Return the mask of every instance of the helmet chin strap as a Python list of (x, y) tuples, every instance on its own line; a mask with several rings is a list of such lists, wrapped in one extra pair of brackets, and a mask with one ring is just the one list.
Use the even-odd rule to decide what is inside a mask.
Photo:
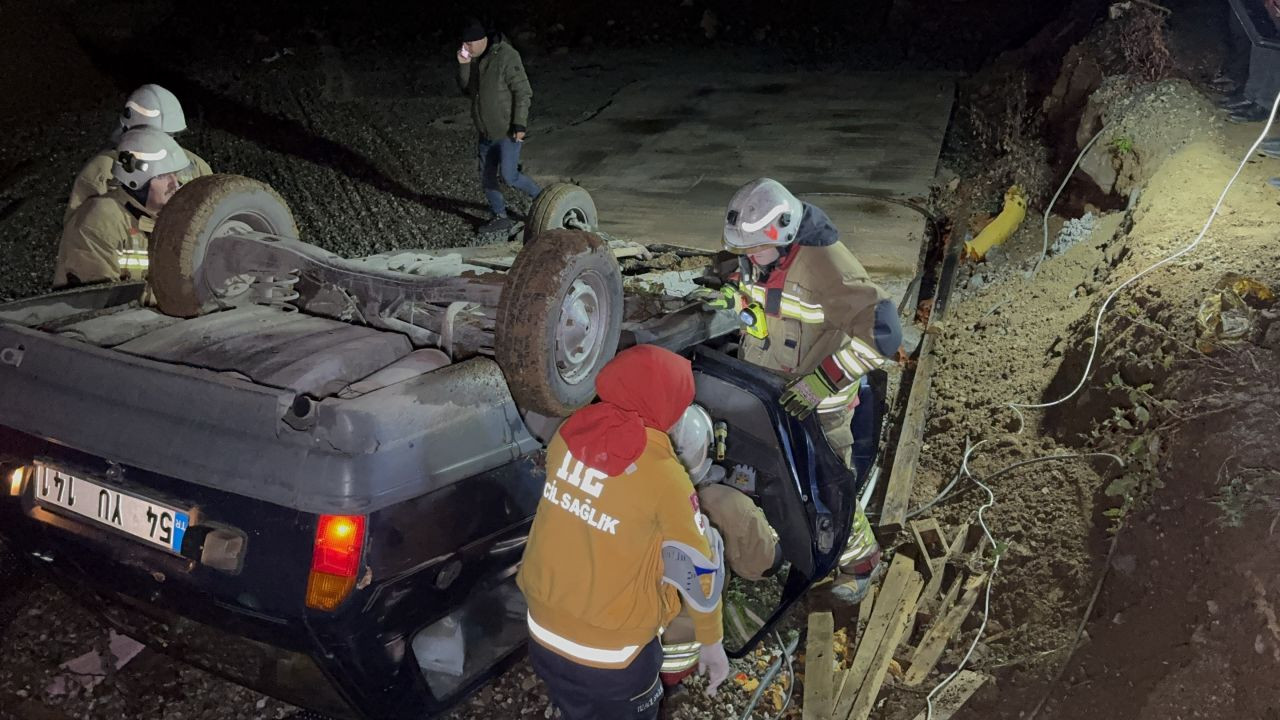
[(149, 197), (149, 190), (154, 178), (144, 183), (138, 188), (134, 189), (122, 184), (120, 186), (135, 202), (140, 208), (147, 209), (147, 201)]

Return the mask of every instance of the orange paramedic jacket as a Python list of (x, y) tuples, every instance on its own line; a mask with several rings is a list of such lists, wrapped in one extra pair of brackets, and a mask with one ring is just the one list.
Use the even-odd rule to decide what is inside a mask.
[[(547, 449), (547, 477), (517, 581), (528, 602), (531, 637), (545, 647), (577, 663), (602, 668), (623, 668), (679, 613), (681, 602), (677, 589), (663, 582), (662, 541), (677, 540), (711, 556), (695, 491), (665, 432), (646, 427), (647, 443), (640, 457), (621, 475), (611, 477), (583, 465), (570, 452), (558, 432)], [(711, 614), (690, 610), (698, 641), (708, 644), (722, 641), (722, 612), (719, 604)], [(709, 589), (709, 576), (704, 579), (704, 592)]]

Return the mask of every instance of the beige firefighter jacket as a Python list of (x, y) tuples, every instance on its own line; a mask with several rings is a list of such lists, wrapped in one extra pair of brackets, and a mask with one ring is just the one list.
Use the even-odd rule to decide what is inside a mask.
[(115, 188), (102, 195), (88, 198), (71, 217), (64, 227), (59, 246), (53, 281), (54, 289), (70, 285), (143, 278), (146, 270), (149, 234), (154, 227), (154, 219), (122, 189)]
[(860, 263), (842, 243), (836, 242), (825, 245), (794, 245), (784, 260), (765, 277), (754, 267), (738, 280), (745, 295), (764, 306), (768, 336), (760, 339), (743, 332), (739, 353), (741, 359), (779, 373), (791, 379), (811, 372), (825, 362), (834, 363), (849, 381), (840, 392), (818, 405), (821, 422), (833, 447), (840, 451), (853, 443), (848, 417), (856, 401), (860, 377), (889, 362), (877, 349), (875, 337), (876, 307), (887, 295), (873, 283)]
[[(93, 156), (85, 165), (75, 179), (63, 220), (64, 226), (76, 211), (87, 199), (105, 194), (114, 184), (112, 169), (115, 153), (114, 149), (106, 149)], [(192, 178), (213, 174), (208, 163), (191, 151), (183, 148), (192, 164)]]

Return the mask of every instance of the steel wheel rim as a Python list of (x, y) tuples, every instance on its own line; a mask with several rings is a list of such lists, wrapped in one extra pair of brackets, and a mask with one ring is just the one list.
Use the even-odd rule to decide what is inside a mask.
[(556, 368), (562, 380), (569, 384), (578, 384), (590, 376), (603, 350), (603, 345), (609, 317), (609, 300), (604, 277), (596, 272), (587, 272), (575, 279), (561, 304), (556, 324), (555, 345), (555, 360)]

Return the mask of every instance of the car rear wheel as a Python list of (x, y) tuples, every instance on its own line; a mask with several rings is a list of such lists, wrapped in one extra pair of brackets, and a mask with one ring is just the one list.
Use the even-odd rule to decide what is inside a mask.
[(531, 206), (524, 231), (524, 244), (529, 245), (540, 235), (550, 230), (565, 229), (574, 229), (594, 231), (598, 228), (598, 213), (594, 202), (589, 193), (580, 186), (569, 183), (555, 183), (543, 189)]
[(579, 230), (551, 229), (540, 235), (540, 241), (524, 246), (508, 273), (497, 316), (495, 353), (516, 403), (523, 409), (561, 418), (588, 404), (595, 396), (594, 380), (602, 367), (617, 353), (623, 310), (622, 274), (607, 243), (596, 234)]
[(158, 308), (165, 314), (180, 317), (195, 317), (248, 290), (253, 277), (243, 276), (212, 282), (201, 273), (209, 240), (230, 233), (258, 232), (294, 238), (299, 237), (296, 223), (286, 203), (277, 192), (264, 183), (238, 175), (216, 174), (195, 179), (179, 190), (159, 214), (150, 242), (149, 282), (155, 294)]

